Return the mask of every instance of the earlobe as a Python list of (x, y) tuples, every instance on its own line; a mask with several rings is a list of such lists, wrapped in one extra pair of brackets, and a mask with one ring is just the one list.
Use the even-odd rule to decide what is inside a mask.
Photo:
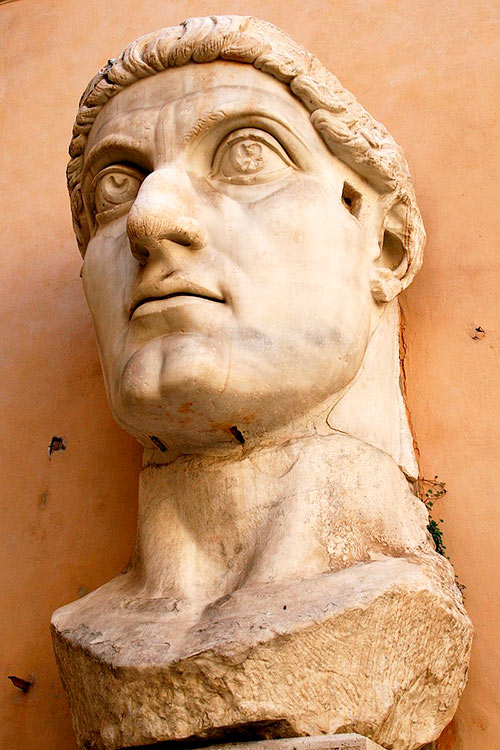
[(370, 284), (372, 295), (377, 302), (389, 302), (401, 293), (403, 289), (401, 281), (390, 269), (374, 267), (371, 275)]
[(372, 267), (371, 284), (371, 290), (376, 302), (388, 302), (398, 295), (403, 289), (402, 279), (408, 268), (407, 253), (402, 241), (394, 232), (385, 228), (379, 245), (380, 252)]

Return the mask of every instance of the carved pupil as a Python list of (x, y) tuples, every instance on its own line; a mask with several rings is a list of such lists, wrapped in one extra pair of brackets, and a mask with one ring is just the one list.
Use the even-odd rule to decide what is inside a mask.
[(117, 205), (134, 199), (137, 193), (139, 181), (132, 176), (122, 173), (112, 173), (104, 176), (99, 183), (97, 190), (96, 201), (96, 209), (99, 211), (106, 210), (110, 204)]
[(234, 145), (230, 151), (230, 159), (234, 168), (239, 171), (246, 174), (252, 174), (261, 170), (264, 165), (264, 160), (262, 154), (262, 145), (258, 143), (249, 141), (244, 141)]
[(128, 175), (122, 174), (111, 174), (106, 176), (103, 187), (104, 196), (110, 199), (117, 198), (121, 199), (134, 189), (133, 180)]

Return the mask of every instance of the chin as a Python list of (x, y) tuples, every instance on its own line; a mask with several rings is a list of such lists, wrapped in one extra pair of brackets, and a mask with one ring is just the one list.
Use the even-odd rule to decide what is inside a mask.
[(229, 360), (224, 351), (208, 339), (188, 336), (171, 337), (153, 342), (137, 350), (126, 362), (120, 376), (114, 379), (115, 387), (109, 398), (114, 418), (125, 430), (133, 435), (148, 448), (164, 446), (184, 453), (226, 443), (232, 445), (236, 441), (230, 430), (238, 418), (242, 419), (242, 395), (227, 388)]
[(219, 381), (209, 378), (206, 370), (191, 378), (179, 378), (170, 382), (161, 381), (158, 388), (146, 388), (135, 380), (123, 379), (119, 397), (112, 406), (113, 415), (119, 425), (135, 437), (146, 447), (177, 453), (193, 453), (241, 450), (242, 445), (254, 447), (286, 422), (290, 415), (288, 410), (273, 408), (263, 394), (245, 392), (235, 387), (234, 383), (219, 389)]
[(223, 399), (219, 399), (217, 391), (208, 389), (206, 383), (198, 389), (196, 383), (191, 382), (156, 397), (150, 393), (146, 399), (143, 394), (123, 392), (119, 403), (112, 409), (115, 419), (125, 430), (133, 435), (147, 448), (157, 448), (162, 452), (166, 450), (178, 453), (196, 453), (223, 447), (234, 448), (243, 444), (253, 417), (252, 413), (243, 407), (237, 395), (225, 394)]
[(226, 352), (228, 348), (216, 343), (208, 337), (194, 334), (178, 334), (156, 338), (131, 353), (125, 352), (123, 357), (117, 363), (116, 369), (114, 401), (121, 401), (126, 411), (143, 410), (161, 412), (177, 410), (186, 399), (190, 399), (193, 393), (207, 393), (207, 397), (211, 398), (224, 389), (229, 365), (229, 358)]
[(331, 359), (343, 361), (343, 367), (326, 376), (324, 362), (309, 358), (307, 365), (300, 366), (301, 358), (296, 356), (294, 364), (282, 355), (278, 362), (246, 347), (229, 346), (227, 341), (215, 341), (206, 336), (182, 334), (159, 338), (145, 344), (118, 362), (113, 380), (115, 387), (109, 391), (111, 409), (118, 424), (149, 448), (157, 447), (184, 453), (197, 452), (223, 447), (232, 448), (256, 446), (267, 439), (269, 435), (303, 419), (308, 412), (326, 399), (334, 400), (357, 371), (357, 358), (341, 356), (344, 350)]

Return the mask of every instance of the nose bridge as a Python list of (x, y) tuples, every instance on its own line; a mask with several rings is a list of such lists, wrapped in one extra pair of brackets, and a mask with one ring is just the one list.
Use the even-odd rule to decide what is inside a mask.
[(149, 256), (164, 252), (170, 242), (195, 249), (201, 249), (206, 243), (206, 233), (200, 222), (197, 207), (197, 198), (189, 177), (182, 166), (177, 161), (159, 168), (150, 174), (144, 181), (128, 216), (127, 227), (131, 250), (136, 258), (143, 261)]

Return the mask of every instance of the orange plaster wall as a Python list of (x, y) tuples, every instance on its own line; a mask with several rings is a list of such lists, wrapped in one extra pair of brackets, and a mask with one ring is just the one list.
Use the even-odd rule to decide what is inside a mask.
[[(3, 606), (0, 621), (0, 748), (19, 750), (76, 750), (69, 715), (51, 651), (48, 621), (52, 610), (106, 581), (125, 565), (133, 543), (140, 451), (136, 443), (114, 425), (106, 405), (93, 335), (79, 280), (79, 258), (72, 233), (64, 176), (67, 145), (79, 95), (98, 67), (136, 36), (192, 15), (228, 12), (259, 15), (280, 25), (319, 56), (404, 146), (412, 170), (429, 237), (425, 267), (402, 301), (406, 322), (408, 401), (419, 450), (422, 474), (444, 480), (449, 492), (440, 504), (448, 549), (461, 582), (466, 585), (466, 603), (477, 630), (469, 684), (454, 722), (440, 742), (441, 750), (495, 750), (500, 747), (499, 525), (500, 433), (499, 364), (500, 338), (500, 257), (495, 245), (499, 195), (494, 186), (496, 99), (492, 73), (498, 54), (498, 17), (496, 0), (328, 0), (309, 4), (299, 0), (251, 1), (193, 0), (16, 0), (0, 5), (0, 145), (2, 152), (0, 219), (0, 320), (2, 348), (1, 388), (2, 400), (1, 440), (0, 579)], [(66, 437), (68, 449), (48, 458), (47, 447), (53, 435)], [(35, 680), (26, 696), (6, 679), (11, 674)], [(471, 337), (476, 325), (486, 332), (480, 341)]]

